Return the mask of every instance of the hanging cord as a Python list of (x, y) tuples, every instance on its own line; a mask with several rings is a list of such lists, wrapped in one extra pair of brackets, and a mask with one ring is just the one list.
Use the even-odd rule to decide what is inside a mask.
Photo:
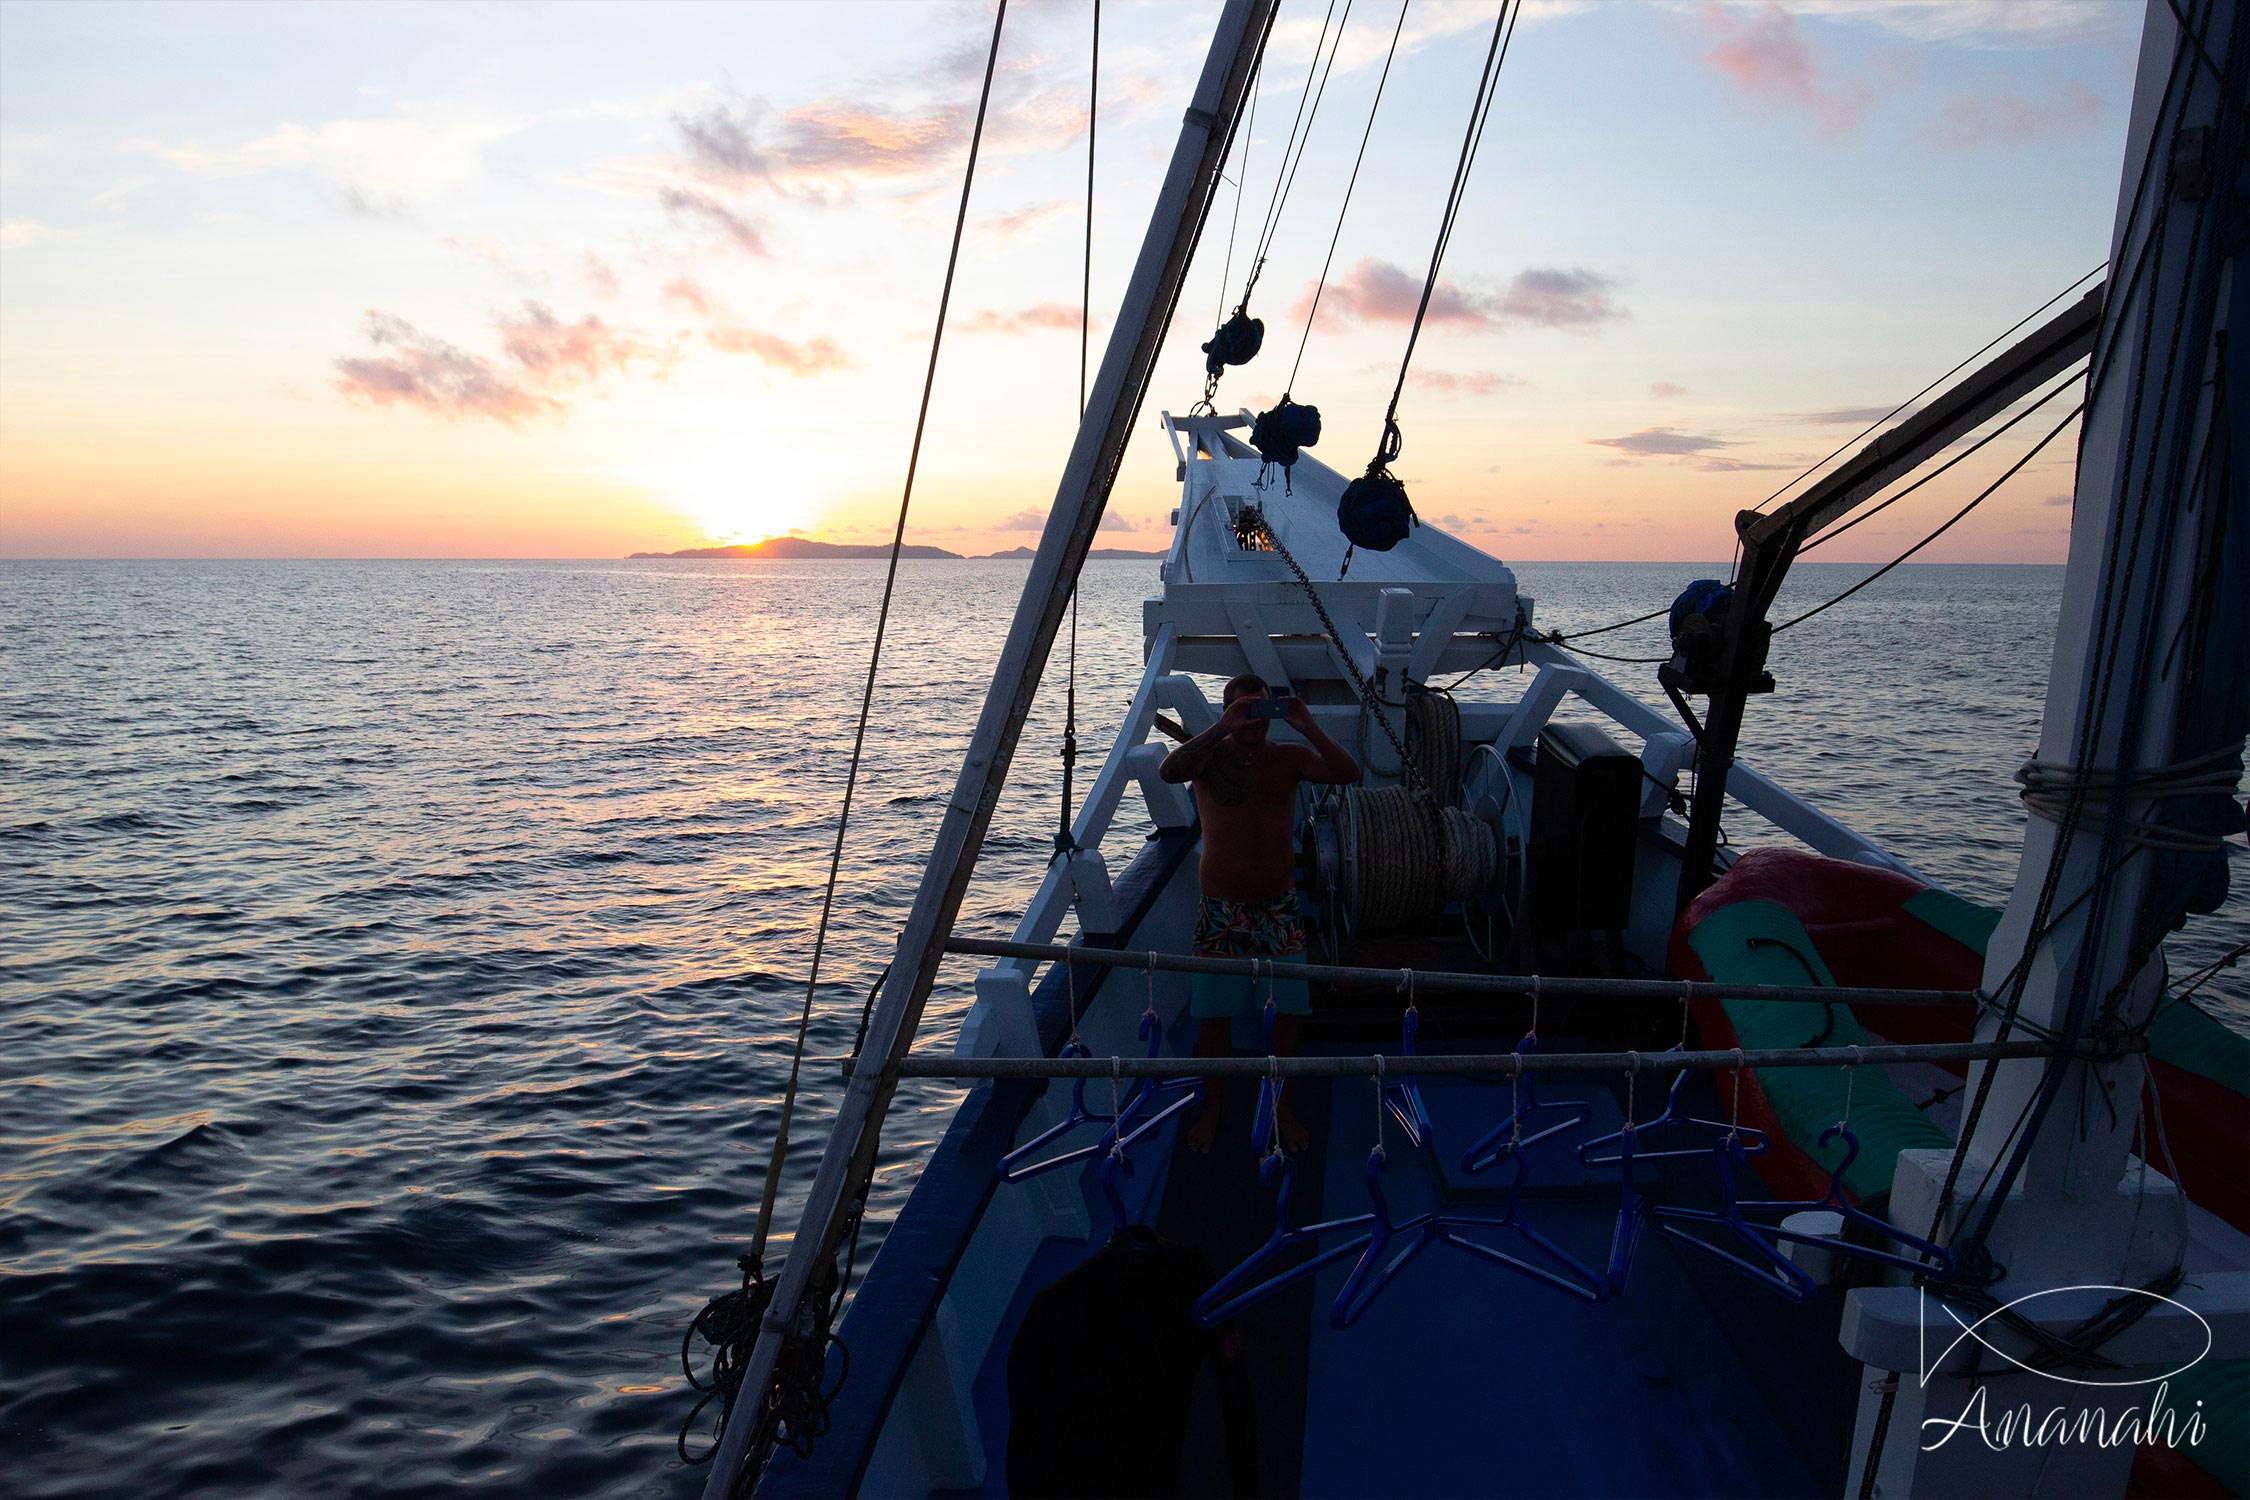
[(1519, 0), (1514, 5), (1505, 5), (1495, 21), (1495, 27), (1434, 249), (1397, 377), (1386, 412), (1378, 455), (1369, 468), (1370, 475), (1386, 468), (1401, 452), (1402, 439), (1395, 419), (1420, 334), (1439, 278), (1443, 259), (1465, 195), (1466, 186), (1496, 92), (1497, 83), (1521, 4)]
[[(1082, 423), (1086, 409), (1090, 343), (1090, 288), (1095, 196), (1096, 141), (1099, 89), (1100, 0), (1094, 0), (1089, 96), (1085, 231), (1082, 264), (1081, 331), (1078, 414)], [(1066, 690), (1066, 717), (1061, 750), (1062, 784), (1054, 858), (1067, 858), (1077, 847), (1071, 824), (1074, 799), (1074, 769), (1078, 754), (1076, 708), (1076, 668), (1079, 614), (1079, 579), (1072, 583)]]
[(1386, 1138), (1386, 1060), (1383, 1054), (1377, 1053), (1373, 1055), (1374, 1071), (1375, 1135), (1374, 1155), (1387, 1159)]
[(748, 1259), (761, 1263), (786, 1162), (812, 1006), (830, 924), (844, 846), (862, 758), (913, 491), (965, 224), (984, 123), (990, 100), (1007, 0), (999, 0), (940, 300), (900, 504), (895, 523), (870, 659), (856, 721), (853, 742), (790, 1068)]
[(1774, 627), (1772, 634), (1779, 634), (1843, 602), (1901, 565), (1945, 533), (2004, 485), (2079, 417), (2085, 408), (2082, 401), (2014, 464), (1952, 516), (1896, 558), (1834, 597)]
[(1294, 387), (1348, 211), (1400, 39), (1409, 0), (1403, 0), (1360, 143), (1337, 216), (1332, 236), (1306, 317), (1299, 345), (1285, 388), (1283, 400), (1287, 401)]

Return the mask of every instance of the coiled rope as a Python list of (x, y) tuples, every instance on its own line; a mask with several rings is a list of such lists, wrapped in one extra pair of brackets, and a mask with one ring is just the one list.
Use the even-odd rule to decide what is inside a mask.
[(1498, 867), (1498, 854), (1492, 830), (1462, 809), (1448, 805), (1435, 807), (1402, 788), (1354, 789), (1348, 796), (1357, 844), (1353, 909), (1356, 923), (1369, 930), (1387, 930), (1428, 917), (1450, 902), (1466, 901), (1487, 889)]
[[(2084, 834), (2108, 826), (2102, 810), (2128, 803), (2214, 795), (2230, 799), (2241, 775), (2242, 761), (2239, 747), (2223, 747), (2190, 760), (2123, 773), (2114, 768), (2079, 768), (2031, 758), (2013, 776), (2022, 787), (2021, 798), (2030, 814)], [(2225, 845), (2225, 836), (2219, 832), (2184, 828), (2146, 818), (2124, 817), (2122, 827), (2126, 843), (2158, 851), (2192, 853), (2215, 851)], [(2070, 821), (2071, 809), (2082, 801), (2086, 811), (2074, 822)]]

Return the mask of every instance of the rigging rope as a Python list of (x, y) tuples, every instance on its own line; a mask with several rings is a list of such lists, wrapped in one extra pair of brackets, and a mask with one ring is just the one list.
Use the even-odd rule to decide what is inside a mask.
[(2006, 329), (1880, 417), (1752, 507), (1753, 511), (1760, 511), (1905, 411), (1923, 397), (2035, 319), (2107, 268), (2106, 260), (2079, 277)]
[[(1238, 310), (1246, 309), (1266, 261), (1315, 118), (1348, 22), (1353, 0), (1346, 0), (1344, 16), (1334, 29), (1334, 45), (1328, 48), (1326, 67), (1322, 66), (1322, 48), (1330, 37), (1330, 20), (1335, 14), (1334, 0), (1330, 0), (1316, 44), (1277, 174), (1274, 191), (1260, 229), (1242, 296), (1238, 300)], [(1319, 90), (1314, 90), (1314, 74), (1319, 72)]]
[(2043, 450), (2083, 412), (2083, 401), (2014, 464), (1947, 520), (1896, 558), (1834, 597), (1774, 627), (1772, 634), (1779, 634), (1846, 600), (1895, 569), (1942, 535), (1994, 493)]
[(1283, 400), (1287, 401), (1294, 387), (1343, 227), (1401, 36), (1409, 0), (1403, 0), (1359, 146), (1349, 177), (1332, 236), (1307, 313), (1298, 349), (1285, 385)]
[[(1085, 231), (1082, 262), (1081, 323), (1078, 414), (1082, 423), (1087, 403), (1087, 380), (1090, 345), (1090, 285), (1094, 216), (1099, 84), (1100, 0), (1094, 0), (1089, 92)], [(1072, 585), (1066, 692), (1066, 718), (1061, 749), (1062, 781), (1054, 857), (1066, 857), (1077, 848), (1071, 823), (1074, 794), (1074, 770), (1077, 757), (1076, 670), (1079, 607), (1078, 579)]]
[(1255, 115), (1262, 65), (1262, 53), (1248, 83), (1247, 119), (1242, 134), (1242, 156), (1236, 167), (1235, 184), (1237, 191), (1218, 291), (1218, 305), (1214, 315), (1214, 324), (1223, 322), (1226, 316), (1226, 295), (1231, 283), (1231, 261), (1239, 226), (1243, 197), (1251, 151), (1254, 145)]
[(789, 1075), (750, 1252), (753, 1262), (761, 1258), (769, 1235), (781, 1169), (785, 1163), (809, 1019), (831, 919), (842, 854), (858, 778), (910, 507), (967, 214), (1008, 0), (999, 0), (969, 151), (900, 504), (894, 528), (869, 663), (857, 717), (844, 790)]
[(1495, 21), (1495, 27), (1434, 249), (1384, 422), (1384, 435), (1377, 464), (1385, 465), (1398, 454), (1396, 415), (1411, 363), (1439, 277), (1445, 252), (1452, 234), (1496, 90), (1522, 0), (1504, 6)]
[(2044, 407), (2072, 385), (2084, 379), (2089, 371), (2085, 369), (2074, 369), (2055, 386), (2019, 411), (2007, 421), (1944, 463), (1875, 505), (1859, 513), (1799, 548), (1799, 557), (1827, 543), (1886, 509), (1941, 476)]

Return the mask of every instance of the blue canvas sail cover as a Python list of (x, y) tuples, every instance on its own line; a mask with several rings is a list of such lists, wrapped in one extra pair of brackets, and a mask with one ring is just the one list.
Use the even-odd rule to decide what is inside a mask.
[(1201, 348), (1206, 355), (1206, 371), (1212, 377), (1220, 376), (1226, 366), (1247, 364), (1262, 348), (1263, 321), (1248, 315), (1246, 309), (1238, 306), (1234, 313)]
[(1315, 445), (1320, 437), (1321, 426), (1318, 408), (1293, 402), (1285, 395), (1275, 407), (1257, 417), (1252, 427), (1251, 442), (1266, 465), (1279, 464), (1284, 470), (1286, 487), (1289, 473), (1303, 448)]
[(1378, 466), (1346, 486), (1338, 506), (1338, 524), (1352, 547), (1385, 552), (1399, 544), (1419, 522), (1402, 483), (1384, 468)]

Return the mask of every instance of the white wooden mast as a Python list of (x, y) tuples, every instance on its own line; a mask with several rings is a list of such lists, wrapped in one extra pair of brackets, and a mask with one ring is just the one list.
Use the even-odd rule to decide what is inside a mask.
[(891, 1069), (911, 1044), (1060, 623), (1101, 516), (1155, 364), (1278, 0), (1226, 0), (994, 676), (850, 1080), (704, 1491), (706, 1500), (724, 1500), (735, 1491), (787, 1333), (793, 1329), (816, 1270), (833, 1252), (895, 1082)]
[[(2125, 791), (2089, 786), (2077, 816), (2030, 818), (2015, 891), (1988, 948), (1979, 1036), (2129, 1037), (2148, 1020), (2163, 988), (2160, 939), (2181, 908), (2134, 822), (2163, 816), (2152, 777), (2213, 747), (2181, 739), (2195, 693), (2245, 693), (2245, 683), (2196, 681), (2180, 640), (2199, 613), (2240, 629), (2249, 579), (2220, 577), (2210, 597), (2221, 512), (2236, 528), (2250, 523), (2240, 487), (2197, 471), (2216, 421), (2231, 282), (2246, 271), (2225, 245), (2235, 173), (2243, 167), (2242, 52), (2235, 0), (2185, 5), (2189, 36), (2169, 0), (2148, 4), (2103, 311), (2081, 441), (2070, 554), (2037, 760), (2071, 774), (2119, 772)], [(1997, 1302), (2082, 1287), (2022, 1311), (2065, 1336), (2122, 1289), (2141, 1286), (2187, 1253), (2179, 1188), (2132, 1161), (2147, 1070), (2142, 1055), (2129, 1052), (2110, 1061), (2007, 1061), (1973, 1066), (1967, 1098), (1989, 1089), (1959, 1152), (1906, 1152), (1898, 1165), (1890, 1216), (1916, 1233), (1942, 1219), (1938, 1238), (1971, 1248), (1964, 1275), (1986, 1274)], [(1983, 1378), (1961, 1378), (1977, 1345), (1947, 1363), (1923, 1364), (1925, 1353), (1953, 1348), (1960, 1324), (1909, 1287), (1855, 1292), (1842, 1336), (1871, 1372), (1897, 1371), (1895, 1395), (1863, 1395), (1849, 1493), (1899, 1495), (2122, 1494), (2134, 1445), (2071, 1444), (1998, 1453), (1976, 1433), (1938, 1442), (1975, 1401), (1994, 1411), (2147, 1407), (2154, 1388), (2081, 1387), (1982, 1358)], [(2239, 1340), (2250, 1313), (2249, 1245), (2200, 1245), (2185, 1285), (2100, 1351), (2128, 1370), (2188, 1363), (2209, 1336)]]

